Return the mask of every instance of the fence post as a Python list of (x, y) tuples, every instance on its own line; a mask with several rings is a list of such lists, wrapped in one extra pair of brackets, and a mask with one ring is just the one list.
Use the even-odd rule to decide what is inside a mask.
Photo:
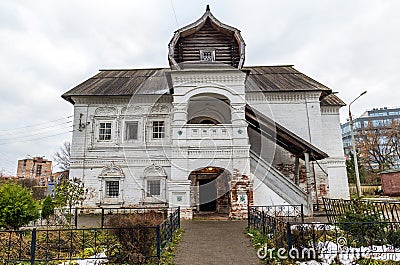
[(172, 238), (173, 232), (174, 232), (173, 225), (173, 214), (172, 212), (169, 216), (169, 229), (170, 235), (169, 242)]
[(160, 229), (160, 225), (157, 225), (156, 228), (156, 237), (157, 243), (156, 241), (157, 245), (157, 257), (160, 262), (161, 254), (161, 240)]
[(180, 225), (180, 206), (178, 206), (178, 228), (182, 227)]
[(303, 224), (304, 222), (304, 206), (305, 205), (301, 204), (301, 220)]
[(102, 208), (101, 211), (101, 228), (104, 228), (104, 208)]
[(251, 219), (250, 214), (250, 206), (249, 203), (247, 209), (248, 207), (247, 211), (248, 209), (248, 226), (247, 224), (248, 228), (250, 228), (251, 222), (250, 217)]
[(31, 265), (34, 265), (35, 261), (36, 242), (36, 228), (37, 227), (33, 228), (32, 233), (31, 244), (31, 248), (30, 252), (31, 258), (30, 263), (31, 261)]
[(262, 234), (265, 235), (266, 233), (266, 220), (264, 211), (261, 211), (261, 218)]
[(292, 240), (291, 227), (290, 222), (288, 222), (286, 223), (287, 237), (288, 249), (288, 253), (289, 253), (293, 246), (292, 245)]
[(78, 226), (78, 208), (75, 208), (75, 214), (74, 223), (76, 229)]

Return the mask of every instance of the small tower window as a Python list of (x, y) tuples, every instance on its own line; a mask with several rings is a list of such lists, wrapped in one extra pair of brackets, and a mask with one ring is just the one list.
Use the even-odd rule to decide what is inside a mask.
[(215, 50), (200, 50), (200, 60), (203, 61), (215, 61)]

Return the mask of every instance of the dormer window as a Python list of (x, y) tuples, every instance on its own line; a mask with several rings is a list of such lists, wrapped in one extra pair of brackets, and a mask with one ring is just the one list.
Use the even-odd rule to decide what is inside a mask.
[(203, 61), (215, 61), (215, 50), (200, 50), (200, 60)]

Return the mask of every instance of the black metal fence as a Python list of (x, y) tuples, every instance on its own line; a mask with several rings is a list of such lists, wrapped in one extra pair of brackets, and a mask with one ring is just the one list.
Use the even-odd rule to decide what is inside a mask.
[(399, 261), (400, 259), (400, 222), (391, 222), (387, 221), (379, 222), (335, 222), (313, 223), (305, 223), (303, 219), (299, 221), (294, 221), (290, 214), (285, 215), (275, 214), (275, 211), (270, 211), (271, 207), (249, 207), (248, 217), (248, 227), (259, 230), (263, 235), (268, 236), (270, 245), (268, 250), (275, 249), (271, 252), (264, 249), (261, 253), (265, 253), (264, 257), (268, 257), (269, 253), (276, 253), (280, 248), (280, 254), (286, 258), (297, 260), (316, 260), (330, 264), (333, 262), (336, 264), (351, 264), (360, 258), (370, 258)]
[(248, 207), (249, 215), (249, 223), (253, 216), (262, 216), (262, 215), (275, 217), (285, 222), (289, 221), (294, 222), (304, 222), (304, 206), (302, 205), (274, 205), (272, 206), (250, 206)]
[(345, 222), (341, 223), (329, 222), (327, 223), (287, 223), (287, 253), (295, 254), (290, 258), (300, 260), (315, 259), (321, 261), (334, 261), (339, 263), (345, 261), (353, 262), (360, 258), (372, 258), (386, 260), (400, 260), (400, 222), (352, 222), (354, 223)]
[(43, 262), (47, 263), (56, 261), (60, 262), (81, 260), (83, 259), (105, 261), (116, 264), (125, 263), (135, 258), (135, 263), (147, 262), (153, 260), (158, 261), (167, 244), (171, 241), (173, 234), (180, 226), (180, 208), (174, 208), (168, 215), (161, 224), (154, 226), (137, 226), (125, 228), (113, 228), (109, 227), (77, 229), (40, 229), (36, 228), (25, 230), (0, 230), (0, 262), (6, 263), (29, 262), (33, 264), (36, 262)]
[(267, 235), (272, 239), (277, 246), (282, 247), (287, 247), (287, 228), (286, 224), (290, 221), (295, 222), (304, 222), (304, 212), (303, 205), (275, 205), (273, 206), (248, 206), (248, 227), (251, 228), (256, 229), (262, 232), (262, 234)]
[(38, 227), (63, 227), (67, 226), (76, 228), (97, 227), (103, 227), (107, 226), (107, 219), (114, 215), (127, 215), (142, 214), (150, 212), (155, 212), (161, 214), (165, 220), (172, 208), (164, 207), (141, 207), (113, 208), (75, 207), (73, 208), (65, 208), (63, 209), (59, 208), (55, 209), (55, 214), (46, 219), (40, 218), (31, 222), (25, 227), (29, 228)]
[(379, 216), (383, 220), (391, 222), (400, 222), (400, 202), (385, 202), (377, 201), (355, 200), (331, 199), (327, 198), (323, 198), (324, 207), (326, 212), (327, 217), (329, 222), (334, 222), (339, 221), (340, 217), (344, 215), (346, 212), (350, 212), (358, 208), (361, 203), (368, 212), (368, 214), (375, 214)]

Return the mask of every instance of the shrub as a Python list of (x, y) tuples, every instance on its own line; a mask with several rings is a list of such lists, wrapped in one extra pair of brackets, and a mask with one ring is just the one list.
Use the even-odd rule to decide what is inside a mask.
[(49, 219), (47, 218), (54, 214), (54, 204), (52, 198), (49, 196), (47, 196), (43, 202), (42, 207), (41, 217), (44, 219)]
[(9, 183), (10, 184), (5, 184), (0, 187), (0, 227), (3, 227), (16, 230), (20, 228), (21, 226), (26, 225), (31, 221), (33, 221), (39, 218), (39, 213), (38, 209), (37, 204), (34, 200), (29, 190), (18, 185)]
[(72, 207), (78, 204), (83, 202), (85, 199), (85, 194), (84, 185), (80, 179), (74, 179), (70, 180), (69, 178), (56, 186), (55, 197), (55, 201), (57, 206), (61, 207), (68, 206), (71, 212)]
[(345, 211), (344, 215), (338, 218), (338, 226), (347, 233), (352, 236), (354, 241), (353, 243), (357, 245), (359, 244), (361, 245), (366, 244), (371, 245), (375, 243), (381, 243), (385, 239), (384, 230), (387, 225), (381, 217), (379, 213), (374, 211), (373, 206), (367, 202), (364, 202), (360, 200), (355, 200), (352, 205), (350, 205), (347, 211)]
[(147, 212), (149, 213), (137, 214), (113, 215), (108, 218), (106, 222), (107, 227), (111, 227), (110, 232), (119, 242), (118, 251), (112, 250), (112, 253), (107, 253), (111, 261), (118, 264), (122, 263), (135, 264), (145, 264), (147, 261), (147, 256), (154, 255), (155, 251), (156, 235), (156, 231), (155, 227), (163, 221), (163, 215), (155, 212)]

